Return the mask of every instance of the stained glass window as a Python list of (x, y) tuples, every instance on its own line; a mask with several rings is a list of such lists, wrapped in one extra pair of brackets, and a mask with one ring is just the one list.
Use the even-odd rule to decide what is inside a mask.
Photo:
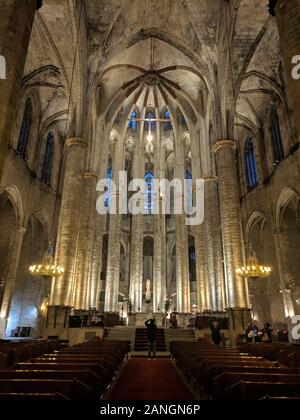
[(195, 250), (194, 246), (190, 246), (189, 249), (189, 273), (190, 281), (195, 281), (196, 279), (196, 261)]
[[(150, 110), (149, 109), (146, 113), (145, 118), (145, 130), (149, 131), (149, 118), (151, 119), (155, 119), (155, 115), (154, 111)], [(156, 126), (156, 122), (155, 121), (151, 121), (151, 130), (155, 130)]]
[(248, 188), (250, 191), (254, 189), (258, 184), (259, 182), (258, 177), (256, 160), (254, 148), (253, 139), (250, 137), (248, 137), (245, 144), (245, 152), (246, 168), (247, 174)]
[(111, 182), (113, 174), (112, 167), (109, 167), (107, 171), (107, 187), (105, 203), (105, 207), (108, 208), (110, 207), (111, 203)]
[(42, 172), (42, 181), (46, 183), (48, 185), (50, 185), (51, 179), (52, 166), (53, 162), (54, 152), (54, 137), (52, 132), (48, 132), (47, 140), (45, 152), (43, 165)]
[(277, 163), (281, 162), (284, 158), (284, 153), (282, 143), (281, 135), (278, 116), (276, 106), (273, 106), (271, 110), (271, 131), (273, 147), (274, 153), (275, 163)]
[(144, 177), (145, 181), (145, 195), (144, 202), (145, 210), (145, 214), (152, 214), (154, 209), (153, 197), (154, 191), (154, 176), (152, 171), (147, 171)]
[(32, 121), (32, 105), (31, 100), (29, 97), (26, 102), (24, 114), (19, 137), (17, 149), (17, 151), (25, 160), (28, 142), (29, 134)]
[[(172, 129), (172, 125), (171, 121), (167, 122), (165, 121), (163, 126), (164, 126), (165, 131), (166, 130), (170, 130)], [(171, 119), (170, 111), (166, 110), (163, 115), (163, 119)]]
[(187, 169), (185, 174), (186, 184), (186, 188), (187, 186), (186, 192), (187, 208), (190, 209), (191, 209), (193, 205), (193, 201), (192, 182), (192, 173), (188, 170)]
[(136, 118), (137, 116), (135, 111), (134, 110), (131, 114), (131, 119), (128, 123), (128, 128), (132, 128), (135, 131), (137, 128), (137, 123)]

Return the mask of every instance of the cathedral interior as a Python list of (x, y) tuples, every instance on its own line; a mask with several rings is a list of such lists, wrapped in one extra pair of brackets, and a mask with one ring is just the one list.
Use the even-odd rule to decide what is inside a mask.
[[(274, 331), (287, 331), (290, 343), (294, 317), (300, 313), (300, 79), (293, 76), (293, 58), (300, 54), (300, 0), (66, 0), (0, 0), (0, 54), (6, 67), (0, 78), (0, 337), (7, 340), (25, 330), (30, 338), (66, 338), (69, 316), (99, 315), (110, 325), (139, 326), (151, 315), (163, 326), (173, 312), (182, 328), (193, 318), (218, 317), (229, 319), (230, 338), (244, 328), (244, 322), (253, 322), (260, 328), (269, 321)], [(154, 182), (161, 179), (182, 182), (186, 187), (180, 198), (187, 208), (196, 204), (196, 180), (203, 181), (203, 223), (187, 225), (186, 214), (174, 213), (174, 196), (169, 214), (154, 211)], [(122, 171), (126, 173), (128, 183), (139, 178), (144, 183), (142, 213), (111, 212), (112, 202), (124, 205), (118, 184)], [(105, 213), (97, 210), (99, 196), (105, 197)], [(105, 193), (99, 191), (99, 180), (106, 181)], [(163, 196), (160, 192), (157, 205), (161, 208)]]

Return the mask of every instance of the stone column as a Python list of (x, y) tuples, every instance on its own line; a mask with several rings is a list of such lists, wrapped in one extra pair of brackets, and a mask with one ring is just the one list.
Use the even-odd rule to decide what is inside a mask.
[(121, 236), (122, 214), (119, 214), (119, 192), (118, 188), (119, 180), (119, 171), (123, 170), (124, 166), (124, 138), (122, 137), (117, 139), (114, 146), (113, 159), (113, 163), (112, 167), (113, 171), (113, 181), (116, 185), (117, 191), (111, 193), (112, 200), (116, 202), (116, 214), (110, 214), (107, 262), (107, 268), (104, 312), (118, 312), (118, 299), (119, 287), (120, 265), (120, 248)]
[[(196, 284), (197, 306), (197, 312), (203, 312), (203, 310), (210, 308), (209, 294), (207, 276), (206, 250), (205, 237), (204, 225), (206, 214), (204, 214), (204, 222), (200, 225), (191, 226), (191, 229), (194, 235), (196, 262)], [(191, 139), (191, 156), (192, 174), (193, 180), (202, 178), (200, 146), (200, 137), (198, 132), (194, 131), (190, 133)], [(193, 190), (195, 184), (193, 181)]]
[(64, 176), (63, 183), (62, 196), (57, 239), (56, 254), (56, 263), (65, 269), (64, 274), (60, 277), (53, 279), (52, 283), (50, 305), (73, 306), (72, 296), (73, 296), (75, 262), (77, 238), (78, 234), (78, 226), (80, 218), (80, 199), (82, 191), (82, 184), (87, 143), (81, 138), (72, 138), (66, 141), (65, 149)]
[[(142, 310), (143, 278), (143, 221), (144, 215), (140, 214), (138, 215), (132, 215), (131, 234), (130, 264), (129, 297), (132, 303), (133, 311), (137, 312)], [(134, 150), (132, 174), (133, 178), (144, 178), (145, 167), (144, 158), (143, 124), (140, 124), (139, 137)], [(144, 208), (142, 210), (144, 213)]]
[(9, 262), (6, 279), (5, 280), (5, 288), (1, 305), (0, 318), (3, 324), (2, 332), (0, 328), (0, 337), (4, 337), (5, 333), (5, 329), (10, 307), (12, 297), (14, 289), (15, 281), (18, 268), (20, 255), (22, 247), (23, 239), (26, 229), (23, 227), (16, 227), (9, 255)]
[[(100, 301), (100, 291), (105, 288), (101, 281), (103, 237), (106, 227), (106, 214), (98, 214), (95, 203), (94, 216), (95, 220), (94, 227), (94, 231), (92, 243), (91, 261), (90, 278), (90, 306), (99, 309)], [(108, 129), (105, 130), (103, 126), (103, 121), (97, 121), (97, 129), (95, 135), (101, 139), (101, 147), (100, 152), (101, 154), (99, 162), (99, 172), (100, 174), (99, 179), (106, 179), (108, 166), (109, 142), (110, 137)]]
[(290, 274), (288, 270), (288, 265), (286, 261), (285, 254), (286, 245), (289, 241), (289, 239), (283, 231), (278, 229), (274, 233), (274, 238), (278, 268), (278, 272), (280, 280), (280, 285), (281, 287), (285, 313), (286, 317), (291, 317), (295, 315), (295, 311), (294, 304), (292, 297), (291, 291), (288, 286), (291, 279)]
[(248, 291), (246, 281), (240, 277), (236, 275), (236, 269), (245, 264), (242, 223), (237, 181), (236, 166), (235, 142), (231, 140), (219, 140), (213, 147), (216, 156), (217, 170), (219, 182), (219, 193), (220, 205), (221, 225), (225, 270), (225, 277), (227, 297), (227, 304), (229, 308), (245, 308), (249, 306)]
[(32, 0), (2, 0), (0, 6), (0, 55), (4, 58), (6, 65), (6, 79), (0, 79), (0, 180), (1, 178), (5, 160), (8, 152), (8, 148), (12, 123), (19, 98), (24, 69), (35, 12), (41, 5), (42, 1)]
[(214, 311), (220, 311), (224, 309), (223, 300), (224, 302), (224, 284), (222, 260), (221, 226), (220, 221), (220, 217), (218, 203), (217, 176), (209, 175), (203, 177), (205, 184), (204, 206), (205, 204), (204, 219), (205, 243), (206, 252), (207, 274), (207, 280), (208, 284), (210, 309)]
[(91, 291), (89, 286), (91, 258), (92, 258), (92, 250), (95, 218), (96, 198), (96, 186), (98, 175), (91, 172), (86, 172), (84, 176), (82, 198), (80, 205), (80, 221), (77, 245), (76, 270), (75, 269), (76, 277), (74, 292), (74, 306), (78, 309), (88, 309), (90, 306), (90, 297)]
[(292, 77), (292, 70), (295, 65), (291, 62), (294, 56), (300, 55), (300, 0), (277, 0), (275, 11), (282, 53), (283, 55), (286, 73), (288, 93), (289, 102), (290, 106), (293, 110), (297, 133), (298, 135), (298, 140), (300, 140), (300, 80), (297, 80)]
[[(154, 215), (154, 248), (153, 271), (153, 312), (162, 311), (165, 299), (166, 299), (166, 235), (165, 216), (162, 210), (163, 202), (161, 194), (156, 199), (156, 202), (159, 207)], [(154, 176), (156, 180), (165, 179), (165, 148), (162, 142), (159, 123), (157, 126), (157, 140), (154, 145), (155, 149), (154, 156)], [(159, 118), (158, 111), (155, 116)]]
[[(174, 214), (175, 226), (176, 248), (176, 275), (177, 297), (177, 312), (190, 313), (190, 291), (189, 270), (188, 247), (188, 243), (186, 219), (186, 214)], [(175, 178), (180, 180), (182, 186), (184, 185), (185, 175), (184, 141), (183, 138), (175, 133)], [(184, 210), (184, 194), (181, 195), (182, 207)]]

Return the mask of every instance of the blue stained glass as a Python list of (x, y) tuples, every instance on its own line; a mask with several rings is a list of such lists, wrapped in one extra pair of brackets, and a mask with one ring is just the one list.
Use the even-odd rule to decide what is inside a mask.
[(135, 111), (134, 110), (131, 114), (131, 119), (128, 123), (128, 128), (132, 128), (135, 131), (137, 128), (137, 123), (136, 118), (137, 116)]
[(48, 132), (47, 140), (45, 152), (43, 165), (42, 172), (42, 181), (46, 183), (48, 185), (50, 185), (51, 179), (52, 168), (54, 153), (54, 137), (52, 132)]
[(29, 97), (26, 102), (24, 114), (20, 132), (17, 149), (17, 151), (25, 160), (29, 136), (30, 129), (32, 121), (32, 105), (31, 100)]
[(152, 214), (154, 210), (153, 196), (154, 194), (154, 175), (152, 171), (147, 171), (144, 177), (145, 181), (145, 191), (144, 204), (144, 208), (145, 214)]
[(192, 173), (188, 170), (186, 170), (185, 174), (185, 178), (187, 181), (187, 188), (186, 192), (187, 208), (190, 209), (191, 209), (193, 205), (193, 199), (192, 182)]
[[(166, 130), (170, 130), (172, 129), (172, 125), (171, 121), (167, 122), (164, 122), (164, 129)], [(165, 117), (162, 119), (171, 119), (170, 113), (167, 109), (164, 113), (163, 117)]]
[(259, 183), (255, 153), (254, 148), (253, 140), (250, 136), (246, 141), (245, 146), (245, 152), (246, 168), (247, 174), (248, 188), (250, 191), (254, 189)]
[(107, 171), (107, 187), (105, 203), (105, 207), (108, 208), (110, 207), (111, 203), (111, 182), (113, 174), (112, 167), (110, 167)]

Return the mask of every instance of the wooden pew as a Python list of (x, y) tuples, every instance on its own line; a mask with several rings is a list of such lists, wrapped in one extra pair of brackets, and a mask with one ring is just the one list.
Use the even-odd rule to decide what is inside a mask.
[(288, 397), (300, 397), (300, 387), (298, 383), (287, 383), (253, 382), (241, 381), (233, 385), (232, 385), (226, 389), (223, 395), (223, 400), (258, 400), (266, 396), (281, 397), (285, 396)]
[(93, 396), (92, 389), (77, 379), (73, 380), (65, 380), (43, 379), (0, 379), (0, 393), (59, 393), (63, 395), (72, 400), (86, 400), (93, 401)]
[(204, 370), (202, 377), (198, 378), (198, 383), (205, 388), (208, 392), (211, 392), (211, 386), (213, 378), (214, 378), (224, 372), (259, 373), (273, 373), (290, 374), (294, 374), (298, 373), (297, 369), (293, 369), (282, 367), (275, 366), (275, 367), (262, 364), (258, 366), (242, 365), (244, 366), (228, 365), (219, 366), (221, 365), (215, 365), (211, 366)]
[(225, 389), (232, 385), (241, 381), (250, 382), (265, 382), (278, 383), (282, 382), (287, 383), (295, 383), (299, 384), (300, 389), (300, 374), (290, 374), (290, 375), (279, 373), (265, 373), (233, 372), (224, 372), (212, 380), (212, 393), (213, 399), (222, 399)]
[(72, 380), (77, 379), (87, 385), (92, 389), (96, 396), (100, 397), (101, 395), (106, 389), (110, 381), (105, 380), (99, 376), (94, 372), (90, 370), (6, 370), (4, 371), (0, 371), (0, 379), (37, 379)]
[(33, 363), (26, 362), (17, 364), (16, 368), (20, 370), (56, 370), (60, 371), (71, 370), (89, 370), (93, 372), (101, 378), (107, 382), (110, 382), (112, 378), (112, 373), (104, 367), (99, 364), (95, 363), (37, 363)]

